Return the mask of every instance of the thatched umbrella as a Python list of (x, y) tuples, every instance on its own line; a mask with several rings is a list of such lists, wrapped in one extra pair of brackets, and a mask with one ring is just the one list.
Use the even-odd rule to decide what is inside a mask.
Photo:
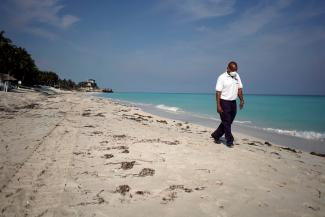
[(17, 79), (12, 76), (11, 76), (8, 74), (6, 74), (0, 73), (0, 81), (4, 81), (2, 82), (7, 81), (16, 81)]

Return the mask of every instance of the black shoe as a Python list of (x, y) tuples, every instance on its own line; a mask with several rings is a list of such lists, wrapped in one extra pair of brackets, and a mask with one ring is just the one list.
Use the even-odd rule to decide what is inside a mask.
[(213, 141), (217, 144), (221, 144), (221, 141), (220, 140), (216, 138), (211, 134), (211, 137), (215, 140)]
[(230, 148), (233, 148), (234, 146), (234, 144), (232, 143), (227, 143), (226, 146)]

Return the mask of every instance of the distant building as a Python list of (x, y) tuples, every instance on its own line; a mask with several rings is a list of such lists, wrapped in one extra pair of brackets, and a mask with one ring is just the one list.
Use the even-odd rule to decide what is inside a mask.
[(88, 91), (94, 91), (98, 89), (98, 87), (95, 80), (93, 79), (89, 79), (86, 81), (80, 82), (79, 85), (81, 90)]

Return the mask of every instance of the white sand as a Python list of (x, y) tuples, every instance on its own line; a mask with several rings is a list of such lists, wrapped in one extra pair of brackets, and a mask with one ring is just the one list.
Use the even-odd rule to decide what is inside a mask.
[(286, 216), (325, 216), (325, 158), (312, 155), (306, 152), (292, 152), (275, 145), (267, 146), (263, 141), (243, 135), (235, 134), (237, 146), (229, 148), (222, 144), (215, 144), (210, 136), (213, 129), (163, 118), (148, 114), (135, 107), (124, 105), (81, 93), (66, 93), (48, 97), (39, 93), (0, 93), (0, 98), (0, 191), (0, 216), (133, 216), (145, 217), (164, 216), (188, 217), (193, 216)]

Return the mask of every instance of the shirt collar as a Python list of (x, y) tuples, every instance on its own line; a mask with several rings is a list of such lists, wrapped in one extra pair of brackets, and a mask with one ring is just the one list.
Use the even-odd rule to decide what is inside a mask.
[(233, 76), (231, 76), (226, 70), (225, 72), (226, 76), (231, 78), (237, 80), (237, 75)]

